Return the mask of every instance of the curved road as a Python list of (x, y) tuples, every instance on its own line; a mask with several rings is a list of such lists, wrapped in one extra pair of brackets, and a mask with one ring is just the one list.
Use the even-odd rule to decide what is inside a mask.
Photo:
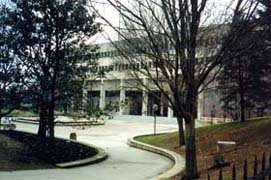
[[(133, 120), (112, 120), (108, 120), (104, 126), (95, 126), (85, 129), (86, 130), (75, 129), (71, 127), (56, 127), (56, 137), (69, 138), (70, 132), (77, 132), (77, 140), (101, 147), (105, 149), (109, 156), (107, 160), (97, 164), (74, 168), (66, 169), (32, 170), (22, 171), (0, 172), (0, 179), (7, 180), (129, 180), (140, 180), (149, 179), (169, 169), (173, 165), (170, 160), (159, 155), (130, 147), (126, 144), (128, 139), (136, 135), (151, 133), (153, 132), (153, 121), (149, 119)], [(175, 123), (169, 123), (165, 121), (158, 122), (157, 132), (163, 132), (176, 131), (177, 127)], [(31, 132), (37, 132), (37, 125), (17, 123), (17, 130), (21, 130)]]

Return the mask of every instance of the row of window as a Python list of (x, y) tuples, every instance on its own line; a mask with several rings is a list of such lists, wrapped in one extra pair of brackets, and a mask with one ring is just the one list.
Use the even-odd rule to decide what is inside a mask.
[[(120, 52), (116, 50), (112, 50), (114, 51), (109, 51), (99, 52), (92, 54), (91, 53), (91, 58), (96, 58), (113, 57), (120, 56)], [(202, 40), (198, 42), (200, 47), (207, 47), (219, 44), (220, 43), (218, 38), (216, 37), (209, 37), (208, 39)], [(151, 52), (151, 49), (148, 47), (145, 46), (139, 49), (134, 53), (139, 53), (139, 51), (146, 52)], [(163, 48), (164, 48), (168, 49), (168, 44), (167, 46), (166, 44)], [(173, 49), (174, 48), (169, 45), (170, 47), (169, 49)]]
[(135, 70), (137, 70), (137, 71), (142, 68), (152, 68), (154, 67), (154, 63), (152, 62), (148, 62), (146, 63), (142, 63), (126, 64), (117, 64), (106, 66), (99, 66), (98, 69), (99, 70), (118, 71)]
[[(155, 67), (159, 67), (159, 65), (155, 62), (149, 61), (149, 62), (142, 63), (144, 62), (139, 63), (127, 64), (122, 63), (124, 64), (119, 63), (113, 64), (106, 66), (99, 66), (98, 69), (100, 71), (125, 71), (129, 70), (133, 71), (137, 71), (141, 69), (150, 69)], [(211, 57), (201, 57), (203, 58), (198, 58), (198, 61), (203, 62), (201, 63), (209, 61), (209, 58)]]
[(90, 57), (93, 59), (97, 58), (112, 57), (119, 56), (120, 55), (119, 51), (115, 50), (113, 51), (111, 51), (99, 52), (91, 54)]
[[(155, 62), (149, 61), (150, 62), (142, 63), (125, 64), (118, 63), (106, 66), (99, 66), (98, 69), (100, 72), (101, 70), (108, 71), (128, 71), (126, 70), (138, 71), (138, 70), (146, 68), (146, 69), (150, 69), (158, 66)], [(198, 60), (205, 62), (209, 60), (209, 57), (203, 57), (205, 58), (201, 58)]]
[(221, 43), (221, 40), (216, 37), (208, 37), (208, 39), (201, 40), (198, 42), (198, 46), (201, 47), (207, 47), (217, 45)]

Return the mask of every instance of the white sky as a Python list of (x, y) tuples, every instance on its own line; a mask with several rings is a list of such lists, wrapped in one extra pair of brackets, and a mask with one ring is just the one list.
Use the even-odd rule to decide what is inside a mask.
[[(95, 3), (95, 7), (103, 17), (105, 17), (112, 24), (117, 27), (119, 26), (119, 13), (106, 1), (108, 0), (90, 0), (90, 1)], [(206, 9), (206, 15), (210, 15), (211, 12), (212, 17), (216, 17), (216, 18), (213, 19), (211, 23), (216, 23), (220, 21), (221, 22), (222, 20), (218, 18), (217, 17), (221, 17), (221, 14), (223, 14), (229, 5), (236, 1), (237, 0), (208, 0), (208, 5)], [(94, 37), (89, 40), (89, 44), (108, 42), (108, 38), (109, 36), (111, 40), (118, 40), (118, 37), (115, 31), (111, 28), (105, 25), (102, 26), (103, 32), (98, 34)], [(125, 4), (129, 4), (129, 1), (133, 3), (133, 0), (119, 0), (120, 2)], [(0, 0), (0, 4), (4, 4), (5, 3), (10, 1), (8, 0)], [(101, 19), (97, 18), (98, 22), (104, 23)]]
[[(207, 5), (206, 11), (206, 15), (211, 13), (212, 17), (216, 17), (217, 18), (212, 19), (212, 23), (217, 23), (222, 20), (218, 18), (217, 17), (221, 17), (221, 13), (222, 15), (230, 4), (233, 4), (234, 0), (209, 0), (208, 7)], [(95, 0), (95, 7), (99, 12), (101, 14), (111, 23), (118, 28), (119, 24), (119, 15), (117, 11), (109, 4), (108, 5), (107, 0)], [(102, 29), (103, 27), (103, 32), (95, 36), (91, 41), (91, 43), (99, 43), (108, 42), (108, 36), (109, 36), (111, 40), (117, 40), (118, 38), (117, 34), (115, 33), (113, 29), (103, 24)], [(125, 3), (129, 3), (129, 0), (120, 0), (120, 1)], [(99, 20), (99, 22), (104, 22), (101, 20)]]

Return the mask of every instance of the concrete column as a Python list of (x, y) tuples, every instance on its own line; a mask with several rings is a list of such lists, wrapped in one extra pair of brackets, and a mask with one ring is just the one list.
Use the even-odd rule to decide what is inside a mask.
[(105, 95), (104, 82), (105, 81), (101, 80), (100, 89), (100, 104), (99, 105), (100, 109), (102, 109), (103, 110), (105, 106)]
[[(146, 91), (142, 91), (142, 116), (147, 116), (148, 106), (148, 93)], [(147, 85), (147, 79), (145, 78), (143, 79), (144, 85)]]
[(124, 81), (122, 78), (120, 81), (120, 94), (119, 109), (119, 115), (123, 115), (124, 113), (124, 109), (125, 109), (124, 105), (125, 101), (125, 92), (124, 85)]
[(163, 94), (161, 92), (161, 95), (159, 99), (160, 99), (160, 116), (163, 116), (163, 112), (164, 100)]
[(147, 110), (148, 102), (148, 93), (144, 91), (142, 93), (142, 116), (147, 116), (147, 114), (148, 108)]
[(197, 120), (201, 120), (202, 119), (203, 111), (203, 105), (204, 95), (202, 91), (199, 95), (198, 93), (197, 106)]
[[(168, 117), (169, 118), (173, 118), (174, 115), (170, 102), (168, 102), (168, 115), (167, 113)], [(173, 95), (169, 94), (170, 98), (172, 98), (172, 96)]]

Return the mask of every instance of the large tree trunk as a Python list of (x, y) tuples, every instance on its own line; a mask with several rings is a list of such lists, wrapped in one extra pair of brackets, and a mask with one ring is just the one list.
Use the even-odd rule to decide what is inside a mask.
[[(1, 120), (2, 122), (2, 116), (3, 118), (2, 113), (2, 107), (1, 103), (2, 105), (1, 101), (1, 97), (0, 98), (0, 131), (2, 127), (1, 126), (2, 126), (1, 122), (2, 124)], [(1, 94), (0, 95), (1, 96)]]
[(196, 153), (196, 129), (195, 124), (196, 118), (197, 100), (196, 95), (193, 90), (193, 88), (190, 88), (190, 90), (188, 94), (187, 94), (185, 106), (186, 114), (184, 115), (185, 123), (185, 165), (186, 163), (185, 170), (185, 175), (184, 179), (186, 180), (190, 180), (198, 178), (197, 160)]
[(239, 86), (240, 100), (239, 104), (240, 106), (240, 110), (241, 116), (240, 118), (241, 122), (245, 122), (245, 99), (244, 95), (245, 97), (244, 81), (244, 73), (242, 69), (243, 69), (244, 63), (243, 65), (241, 60), (241, 62), (239, 61), (238, 73), (239, 79)]
[(41, 138), (45, 138), (46, 136), (46, 130), (48, 118), (48, 110), (46, 105), (46, 101), (45, 103), (43, 98), (42, 98), (40, 106), (39, 119), (40, 119), (39, 121), (38, 136)]
[[(49, 106), (50, 96), (49, 98), (50, 93), (48, 88), (48, 84), (44, 83), (45, 85), (46, 86), (42, 86), (42, 90), (40, 100), (40, 119), (39, 123), (38, 136), (45, 139), (48, 128), (49, 114)], [(46, 82), (48, 82), (47, 80)]]
[(178, 128), (179, 142), (179, 146), (185, 145), (184, 133), (183, 122), (183, 117), (179, 115), (177, 116)]
[(55, 97), (53, 92), (50, 93), (52, 93), (51, 95), (51, 99), (49, 107), (49, 113), (48, 120), (49, 136), (50, 138), (54, 138), (54, 130), (55, 124), (54, 120), (55, 120), (54, 114), (55, 106)]
[(241, 116), (241, 122), (245, 122), (245, 105), (244, 94), (242, 94), (244, 93), (240, 94), (240, 102)]
[(49, 119), (48, 123), (49, 131), (49, 136), (50, 138), (54, 138), (54, 129), (55, 125), (54, 120), (54, 112), (52, 111), (55, 111), (51, 108), (50, 107), (49, 114)]
[(197, 162), (196, 153), (196, 149), (195, 128), (195, 119), (193, 119), (190, 117), (186, 117), (185, 128), (185, 139), (186, 143), (185, 150), (185, 161), (186, 165), (185, 174), (185, 180), (190, 180), (194, 179), (198, 177)]

